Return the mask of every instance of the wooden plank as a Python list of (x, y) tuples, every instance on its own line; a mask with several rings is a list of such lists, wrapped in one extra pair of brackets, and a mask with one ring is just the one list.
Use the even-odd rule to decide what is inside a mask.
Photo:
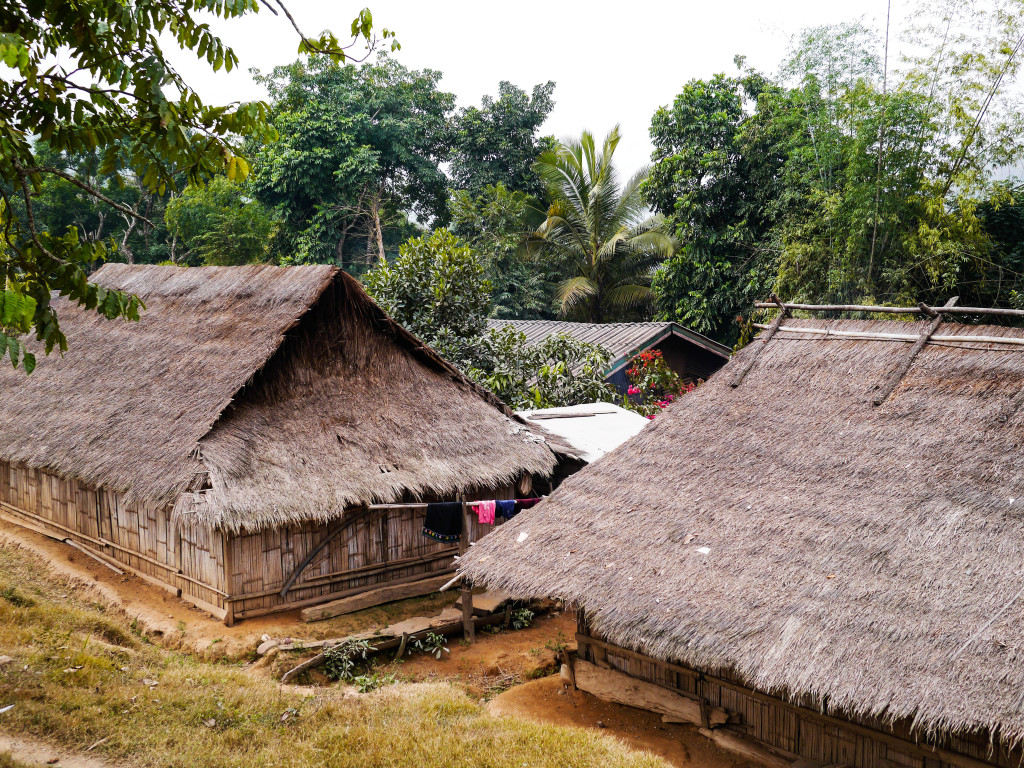
[[(602, 700), (657, 712), (669, 718), (666, 722), (683, 722), (701, 726), (701, 707), (699, 702), (674, 693), (661, 686), (637, 679), (621, 672), (602, 668), (578, 658), (574, 666), (576, 686)], [(722, 708), (712, 708), (708, 714), (712, 726), (724, 724), (729, 716)]]
[(450, 576), (446, 574), (423, 579), (416, 576), (417, 580), (400, 584), (394, 583), (374, 589), (367, 590), (355, 595), (305, 609), (301, 613), (302, 620), (309, 622), (321, 620), (341, 615), (384, 603), (427, 594), (435, 591), (447, 581)]

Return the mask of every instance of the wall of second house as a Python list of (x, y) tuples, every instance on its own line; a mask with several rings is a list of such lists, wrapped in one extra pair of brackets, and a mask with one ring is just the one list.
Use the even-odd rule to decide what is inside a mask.
[(123, 494), (86, 485), (76, 480), (66, 479), (48, 471), (0, 461), (0, 520), (33, 529), (57, 539), (69, 539), (89, 549), (102, 558), (176, 594), (218, 616), (223, 616), (225, 590), (223, 538), (217, 531), (181, 529), (170, 521), (170, 507), (141, 503), (127, 503)]
[[(326, 524), (305, 523), (234, 536), (228, 542), (231, 584), (233, 617), (239, 619), (316, 604), (356, 592), (378, 588), (404, 580), (414, 580), (454, 572), (454, 557), (459, 551), (459, 544), (438, 542), (422, 534), (426, 510), (420, 507), (409, 506), (367, 511), (353, 510), (340, 519)], [(509, 499), (523, 494), (510, 485), (466, 495), (466, 499)], [(279, 594), (288, 579), (320, 542), (333, 534), (330, 541), (301, 572), (285, 596)], [(469, 541), (476, 541), (493, 527), (482, 525), (470, 514)], [(452, 499), (427, 498), (426, 502)]]
[(848, 766), (852, 768), (979, 768), (983, 764), (1007, 768), (1020, 768), (1022, 761), (1021, 747), (1012, 750), (990, 743), (989, 734), (938, 734), (929, 747), (922, 734), (914, 734), (907, 722), (890, 722), (875, 718), (827, 716), (808, 706), (801, 706), (749, 688), (740, 680), (723, 673), (712, 675), (682, 664), (668, 663), (605, 642), (580, 616), (577, 658), (663, 687), (710, 708), (721, 707), (729, 714), (729, 721), (719, 732), (730, 738), (738, 738), (785, 761), (806, 760), (819, 765)]

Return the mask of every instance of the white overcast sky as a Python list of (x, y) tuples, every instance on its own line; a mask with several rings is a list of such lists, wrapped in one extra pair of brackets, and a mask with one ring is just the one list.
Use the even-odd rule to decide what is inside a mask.
[[(361, 0), (355, 3), (285, 0), (302, 29), (309, 36), (328, 28), (342, 38), (360, 8), (370, 5), (376, 26), (396, 30), (403, 49), (395, 55), (410, 69), (431, 68), (445, 73), (440, 86), (457, 95), (459, 107), (478, 103), (485, 93), (495, 94), (500, 80), (508, 80), (528, 91), (537, 83), (555, 80), (555, 109), (542, 130), (561, 138), (588, 129), (602, 136), (618, 121), (624, 134), (615, 157), (624, 176), (649, 160), (651, 149), (647, 129), (656, 107), (670, 103), (686, 81), (723, 72), (734, 73), (733, 55), (746, 54), (749, 63), (767, 74), (773, 71), (788, 47), (792, 36), (804, 27), (862, 18), (868, 25), (885, 28), (886, 0), (759, 2), (755, 0), (682, 0), (675, 2), (573, 2), (550, 3), (432, 0)], [(263, 10), (253, 17), (211, 24), (240, 57), (240, 69), (230, 74), (215, 73), (182, 55), (172, 56), (193, 87), (210, 103), (263, 99), (266, 95), (247, 72), (252, 66), (264, 71), (296, 59), (298, 38), (285, 19)], [(893, 42), (906, 16), (920, 0), (892, 0)]]

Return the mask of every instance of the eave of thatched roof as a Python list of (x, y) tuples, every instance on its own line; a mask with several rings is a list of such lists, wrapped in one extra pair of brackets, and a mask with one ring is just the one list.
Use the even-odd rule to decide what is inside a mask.
[[(733, 374), (760, 345), (752, 344), (702, 387), (681, 399), (635, 438), (563, 483), (547, 501), (481, 540), (460, 563), (467, 576), (522, 596), (557, 596), (585, 608), (596, 630), (612, 642), (663, 659), (737, 675), (754, 687), (816, 703), (830, 711), (911, 720), (921, 731), (987, 731), (1011, 743), (1024, 739), (1024, 666), (1018, 656), (1024, 645), (1024, 411), (1013, 398), (1024, 389), (1024, 348), (987, 344), (926, 346), (890, 399), (872, 408), (872, 395), (907, 354), (909, 343), (827, 338), (780, 332), (766, 347), (738, 389), (728, 386)], [(896, 322), (791, 320), (785, 324), (905, 333), (908, 325)], [(1020, 329), (943, 325), (942, 334), (1024, 336)]]
[[(496, 397), (472, 383), (384, 314), (353, 279), (331, 266), (279, 268), (273, 266), (184, 268), (107, 264), (92, 277), (97, 283), (138, 294), (148, 306), (138, 323), (113, 322), (57, 298), (55, 305), (71, 347), (67, 355), (42, 357), (33, 375), (0, 367), (0, 458), (127, 493), (128, 499), (173, 503), (181, 520), (242, 530), (337, 515), (347, 506), (431, 492), (455, 493), (532, 472), (549, 475), (556, 460), (540, 429), (529, 430)], [(434, 430), (435, 440), (410, 440), (404, 453), (401, 429)], [(377, 479), (388, 466), (403, 468), (384, 483)], [(477, 444), (454, 437), (465, 430), (476, 434)], [(468, 458), (481, 441), (494, 447)], [(322, 438), (330, 433), (334, 452)], [(191, 492), (213, 484), (204, 495)]]

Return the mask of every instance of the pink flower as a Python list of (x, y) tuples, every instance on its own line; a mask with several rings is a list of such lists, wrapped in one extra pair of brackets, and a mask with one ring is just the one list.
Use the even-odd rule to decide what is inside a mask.
[(654, 414), (651, 414), (646, 416), (647, 419), (652, 420), (656, 417), (655, 416)]
[(633, 386), (630, 386), (626, 392), (630, 395), (636, 395), (640, 393), (640, 391), (637, 387)]

